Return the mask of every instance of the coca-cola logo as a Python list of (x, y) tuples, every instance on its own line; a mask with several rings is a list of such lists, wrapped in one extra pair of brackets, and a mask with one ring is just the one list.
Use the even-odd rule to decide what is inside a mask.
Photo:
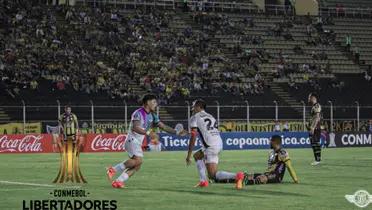
[(123, 151), (124, 149), (124, 144), (126, 139), (126, 135), (122, 134), (119, 135), (110, 137), (109, 137), (101, 135), (96, 135), (92, 141), (91, 143), (91, 147), (92, 151)]
[(42, 152), (42, 148), (41, 139), (44, 137), (41, 135), (29, 135), (11, 136), (5, 135), (0, 137), (0, 153), (3, 152)]

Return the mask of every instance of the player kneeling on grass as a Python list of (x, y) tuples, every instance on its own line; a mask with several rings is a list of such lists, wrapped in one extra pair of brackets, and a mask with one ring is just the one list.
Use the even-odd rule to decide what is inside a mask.
[(271, 139), (271, 148), (273, 149), (269, 154), (268, 164), (268, 168), (266, 172), (261, 174), (252, 174), (254, 175), (245, 174), (244, 184), (247, 185), (259, 184), (276, 183), (281, 183), (285, 173), (286, 168), (287, 168), (294, 182), (298, 184), (298, 179), (295, 171), (292, 165), (287, 151), (282, 148), (282, 138), (278, 135), (274, 135)]
[(120, 174), (116, 180), (112, 182), (112, 187), (117, 188), (123, 188), (125, 183), (135, 172), (139, 170), (142, 164), (143, 153), (142, 148), (142, 142), (146, 136), (150, 136), (151, 139), (158, 138), (156, 133), (153, 130), (153, 128), (158, 127), (168, 133), (184, 136), (188, 134), (188, 132), (184, 130), (176, 130), (168, 126), (161, 122), (158, 117), (155, 113), (157, 105), (156, 95), (148, 94), (143, 97), (142, 103), (142, 107), (133, 112), (130, 123), (128, 131), (128, 135), (125, 144), (125, 149), (128, 153), (129, 159), (123, 162), (117, 164), (113, 167), (109, 167), (106, 172), (109, 180), (112, 181), (113, 176), (116, 174)]
[(195, 144), (196, 138), (198, 134), (202, 144), (202, 149), (195, 152), (193, 156), (195, 160), (199, 175), (200, 181), (196, 187), (208, 187), (208, 179), (206, 175), (206, 170), (207, 170), (209, 178), (213, 180), (218, 183), (223, 183), (236, 182), (236, 189), (241, 189), (243, 185), (244, 172), (232, 173), (224, 171), (218, 171), (217, 169), (219, 158), (218, 159), (219, 154), (222, 150), (222, 141), (216, 120), (213, 116), (206, 112), (205, 113), (206, 104), (203, 100), (199, 99), (194, 101), (192, 107), (193, 115), (190, 120), (191, 134), (191, 138), (189, 142), (189, 146), (186, 161), (187, 165), (191, 165), (191, 160), (192, 150)]

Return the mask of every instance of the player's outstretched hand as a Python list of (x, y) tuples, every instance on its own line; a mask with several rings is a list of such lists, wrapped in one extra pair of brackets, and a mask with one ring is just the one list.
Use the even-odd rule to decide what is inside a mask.
[(189, 134), (187, 130), (183, 130), (177, 135), (181, 136), (185, 136)]
[(149, 137), (150, 135), (151, 140), (159, 140), (159, 136), (156, 132), (152, 131), (151, 130)]
[(187, 166), (191, 165), (192, 162), (191, 161), (189, 157), (188, 158), (187, 156), (186, 161)]

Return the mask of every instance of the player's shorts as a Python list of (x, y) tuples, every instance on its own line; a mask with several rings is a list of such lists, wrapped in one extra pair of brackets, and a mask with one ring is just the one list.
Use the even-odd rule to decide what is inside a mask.
[(128, 135), (124, 145), (125, 149), (128, 153), (128, 155), (131, 159), (133, 156), (142, 157), (143, 157), (143, 153), (141, 141), (136, 140), (135, 138), (129, 135)]
[(75, 143), (77, 139), (76, 136), (77, 135), (64, 135), (64, 141), (66, 142), (67, 141), (71, 141)]
[(209, 146), (211, 147), (203, 148), (201, 149), (204, 155), (204, 159), (206, 163), (213, 163), (218, 164), (219, 160), (219, 155), (222, 150), (222, 146)]
[(310, 135), (310, 139), (311, 143), (319, 143), (320, 141), (321, 134), (321, 130), (319, 129), (315, 129), (314, 132), (315, 133), (311, 135), (310, 133), (309, 137)]

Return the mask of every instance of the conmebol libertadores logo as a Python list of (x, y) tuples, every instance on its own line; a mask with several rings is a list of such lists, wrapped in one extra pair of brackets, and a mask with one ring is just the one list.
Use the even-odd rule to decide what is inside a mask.
[(368, 206), (370, 202), (371, 204), (372, 202), (372, 197), (367, 191), (363, 190), (358, 190), (352, 195), (345, 195), (345, 197), (350, 203), (354, 203), (357, 206), (363, 208)]

